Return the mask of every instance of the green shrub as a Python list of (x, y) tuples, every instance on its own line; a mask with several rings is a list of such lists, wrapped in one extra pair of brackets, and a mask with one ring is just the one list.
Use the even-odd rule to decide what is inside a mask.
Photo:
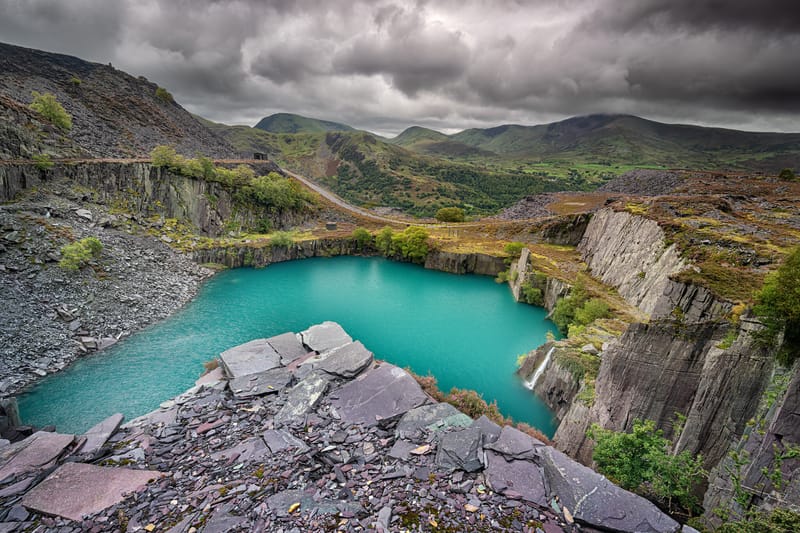
[(48, 154), (37, 154), (32, 157), (35, 165), (39, 170), (47, 170), (53, 167), (54, 164), (51, 158)]
[(790, 181), (794, 181), (796, 178), (795, 172), (790, 168), (785, 168), (780, 171), (778, 178), (782, 180)]
[(70, 84), (76, 87), (80, 87), (82, 83), (82, 80), (76, 76), (72, 76), (69, 81), (70, 81)]
[(50, 93), (43, 94), (33, 91), (33, 101), (30, 105), (30, 108), (41, 115), (50, 122), (59, 128), (65, 131), (69, 131), (72, 127), (72, 117), (56, 99), (54, 95)]
[(102, 251), (103, 247), (102, 243), (95, 237), (87, 237), (78, 241), (62, 246), (61, 251), (62, 257), (58, 265), (66, 270), (76, 271), (83, 267), (90, 261), (99, 257)]
[(791, 365), (800, 355), (800, 246), (789, 254), (783, 264), (773, 273), (767, 277), (757, 297), (757, 303), (753, 310), (760, 317), (766, 328), (761, 336), (766, 342), (774, 343), (781, 331), (783, 332), (783, 342), (778, 348), (778, 360), (785, 365)]
[(514, 258), (519, 258), (524, 247), (525, 249), (525, 244), (520, 242), (513, 242), (507, 243), (504, 247), (504, 252), (510, 256)]
[(162, 87), (157, 87), (155, 94), (158, 99), (165, 103), (171, 103), (174, 101), (173, 97), (170, 92), (166, 89)]
[(391, 227), (386, 226), (379, 231), (375, 238), (375, 243), (380, 253), (387, 257), (392, 254), (392, 245), (394, 233)]
[(463, 209), (456, 207), (445, 207), (438, 210), (435, 217), (438, 221), (445, 222), (464, 222), (465, 218), (465, 214)]
[(573, 324), (580, 326), (585, 326), (591, 323), (598, 318), (606, 318), (610, 316), (610, 312), (608, 304), (602, 300), (597, 298), (593, 298), (585, 302), (581, 308), (576, 309)]
[(509, 270), (503, 270), (505, 271), (500, 271), (494, 280), (497, 283), (504, 283), (508, 282), (509, 278)]
[(670, 510), (680, 509), (691, 513), (698, 510), (698, 502), (693, 490), (704, 480), (707, 473), (702, 469), (702, 456), (693, 457), (688, 451), (675, 455), (669, 453), (670, 443), (663, 435), (663, 430), (655, 430), (655, 422), (648, 420), (634, 420), (632, 433), (616, 432), (600, 428), (597, 424), (592, 425), (586, 436), (596, 441), (593, 455), (598, 471), (625, 489), (635, 491), (666, 506)]
[(409, 226), (403, 231), (392, 236), (392, 251), (394, 255), (399, 255), (403, 258), (419, 263), (425, 259), (429, 251), (428, 240), (429, 236), (428, 232), (424, 228), (416, 226)]
[(543, 292), (540, 288), (532, 286), (530, 283), (523, 283), (520, 288), (521, 288), (521, 292), (522, 298), (526, 303), (540, 307), (544, 305), (544, 299)]
[(151, 164), (155, 167), (168, 167), (172, 168), (175, 167), (179, 157), (175, 149), (172, 147), (164, 145), (158, 145), (150, 152)]
[(286, 210), (305, 210), (315, 203), (313, 196), (297, 182), (271, 171), (268, 175), (257, 177), (251, 180), (249, 185), (242, 187), (242, 193), (251, 200), (273, 211), (280, 212)]
[(354, 229), (351, 235), (351, 238), (356, 245), (357, 250), (362, 251), (373, 243), (373, 238), (369, 231), (362, 227), (358, 227)]
[(282, 247), (286, 248), (290, 247), (294, 243), (292, 233), (283, 231), (278, 231), (273, 234), (270, 239), (270, 245), (273, 247)]
[(788, 533), (800, 531), (800, 513), (787, 509), (776, 509), (769, 513), (750, 513), (743, 519), (739, 521), (725, 522), (716, 529), (714, 533)]
[(568, 296), (558, 300), (551, 314), (551, 319), (563, 334), (568, 334), (569, 325), (575, 322), (576, 311), (587, 301), (588, 295), (582, 282), (579, 280), (572, 288)]

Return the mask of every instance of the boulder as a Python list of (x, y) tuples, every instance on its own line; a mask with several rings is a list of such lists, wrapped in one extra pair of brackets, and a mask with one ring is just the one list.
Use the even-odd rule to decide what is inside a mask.
[(543, 506), (547, 506), (547, 494), (544, 477), (539, 467), (531, 461), (514, 459), (508, 460), (502, 455), (488, 450), (486, 454), (487, 464), (485, 474), (488, 483), (494, 491), (503, 494), (507, 497), (519, 498)]
[(318, 372), (313, 372), (292, 388), (289, 392), (286, 402), (274, 417), (275, 424), (278, 424), (290, 422), (303, 416), (315, 407), (321, 397), (327, 389), (329, 384), (329, 378), (323, 374)]
[(605, 530), (624, 532), (651, 533), (674, 533), (680, 530), (680, 525), (647, 500), (615, 485), (603, 476), (580, 464), (550, 446), (539, 449), (542, 459), (542, 465), (550, 490), (551, 497), (558, 496), (562, 506), (567, 508), (576, 521)]
[(266, 371), (280, 366), (280, 356), (265, 339), (257, 339), (227, 350), (220, 355), (225, 372), (230, 378), (234, 378)]
[(55, 515), (79, 522), (85, 515), (93, 514), (122, 501), (123, 495), (138, 490), (150, 481), (165, 475), (156, 471), (106, 467), (80, 463), (65, 463), (50, 475), (36, 487), (23, 497), (22, 502), (25, 507), (31, 510), (48, 515)]
[(502, 430), (500, 426), (489, 419), (485, 415), (483, 415), (471, 423), (471, 427), (478, 427), (481, 431), (484, 445), (495, 442), (499, 437)]
[(279, 367), (266, 371), (234, 378), (229, 384), (234, 396), (240, 399), (272, 393), (276, 393), (288, 386), (293, 377), (291, 371), (283, 367)]
[(467, 427), (473, 423), (472, 419), (448, 403), (438, 403), (436, 404), (425, 405), (412, 409), (404, 414), (398, 423), (395, 432), (396, 438), (401, 439), (413, 438), (417, 432), (422, 430), (433, 431), (439, 431), (454, 427)]
[(268, 344), (280, 355), (282, 365), (287, 365), (293, 361), (306, 355), (308, 351), (303, 344), (297, 334), (291, 332), (287, 332), (267, 339)]
[(314, 367), (334, 375), (349, 379), (355, 377), (371, 363), (373, 359), (373, 353), (367, 350), (361, 342), (355, 341), (336, 348), (330, 349), (322, 360), (314, 364)]
[(306, 330), (301, 333), (303, 343), (312, 350), (321, 353), (346, 344), (352, 342), (352, 339), (338, 323), (327, 321), (321, 324), (315, 325)]
[(442, 434), (435, 459), (437, 466), (446, 469), (459, 469), (469, 472), (476, 472), (483, 467), (482, 433), (480, 428), (474, 427)]
[(332, 400), (332, 405), (341, 417), (342, 421), (349, 424), (362, 424), (366, 426), (392, 423), (408, 411), (427, 402), (428, 398), (419, 385), (406, 371), (388, 363), (383, 363), (376, 368), (372, 368), (355, 379), (342, 386), (337, 392), (338, 397)]

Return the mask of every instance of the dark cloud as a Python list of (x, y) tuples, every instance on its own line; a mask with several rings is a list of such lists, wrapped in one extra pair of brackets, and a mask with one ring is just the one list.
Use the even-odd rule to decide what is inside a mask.
[(413, 122), (446, 130), (504, 123), (538, 123), (590, 112), (634, 113), (656, 119), (755, 129), (800, 130), (800, 72), (795, 55), (800, 48), (800, 12), (792, 2), (776, 0), (638, 0), (627, 2), (608, 0), (249, 0), (0, 0), (0, 40), (74, 55), (114, 65), (136, 75), (144, 75), (171, 90), (178, 100), (192, 110), (217, 121), (254, 124), (262, 115), (284, 110), (344, 122), (383, 133), (397, 132)]

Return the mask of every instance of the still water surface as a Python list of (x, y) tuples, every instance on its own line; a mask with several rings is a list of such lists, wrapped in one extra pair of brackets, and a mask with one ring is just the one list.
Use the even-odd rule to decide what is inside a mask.
[(546, 331), (558, 332), (546, 318), (544, 309), (514, 302), (507, 286), (495, 283), (490, 277), (449, 274), (377, 258), (339, 257), (312, 259), (276, 264), (264, 269), (236, 269), (220, 273), (205, 284), (196, 299), (168, 320), (143, 330), (102, 353), (82, 359), (67, 370), (47, 378), (19, 400), (23, 422), (36, 425), (55, 424), (60, 432), (82, 432), (112, 413), (123, 412), (128, 420), (157, 408), (161, 402), (188, 389), (202, 371), (202, 363), (215, 357), (223, 350), (255, 338), (267, 337), (288, 331), (299, 331), (326, 320), (338, 321), (353, 338), (359, 340), (379, 358), (436, 377), (442, 390), (458, 387), (478, 390), (487, 401), (496, 400), (504, 415), (532, 424), (550, 437), (556, 428), (550, 412), (522, 383), (514, 373), (517, 356), (545, 342)]

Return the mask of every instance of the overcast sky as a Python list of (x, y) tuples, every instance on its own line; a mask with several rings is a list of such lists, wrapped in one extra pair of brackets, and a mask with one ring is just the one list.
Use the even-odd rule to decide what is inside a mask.
[(219, 0), (0, 0), (0, 41), (69, 54), (115, 66), (137, 76), (142, 75), (169, 89), (184, 107), (207, 118), (230, 124), (254, 124), (263, 116), (282, 111), (338, 121), (383, 134), (394, 134), (415, 123), (447, 131), (509, 123), (536, 124), (589, 113), (630, 113), (662, 121), (681, 122), (755, 130), (800, 131), (800, 13), (795, 0), (384, 0), (372, 1), (320, 0), (223, 1)]

